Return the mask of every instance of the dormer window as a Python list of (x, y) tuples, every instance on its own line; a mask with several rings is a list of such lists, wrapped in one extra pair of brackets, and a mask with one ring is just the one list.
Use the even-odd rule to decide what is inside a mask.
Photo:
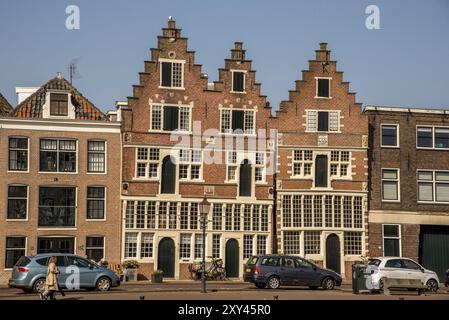
[(245, 71), (231, 71), (232, 73), (232, 92), (244, 93), (245, 91)]
[(50, 116), (68, 116), (68, 94), (62, 93), (50, 93)]
[(330, 78), (316, 78), (316, 98), (330, 98)]
[(184, 61), (178, 60), (165, 60), (160, 59), (161, 68), (160, 81), (160, 86), (163, 88), (177, 88), (184, 89), (183, 82), (184, 76), (183, 71)]

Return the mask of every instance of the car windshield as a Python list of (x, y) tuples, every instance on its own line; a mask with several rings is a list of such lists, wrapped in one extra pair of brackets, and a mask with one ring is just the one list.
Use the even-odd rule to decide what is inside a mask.
[(15, 265), (15, 266), (19, 267), (23, 267), (28, 265), (29, 264), (31, 260), (27, 257), (26, 256), (22, 256), (17, 262)]
[(247, 265), (255, 265), (257, 263), (258, 259), (258, 257), (257, 256), (253, 256), (249, 258), (247, 262)]
[(377, 259), (369, 259), (368, 265), (375, 266), (379, 266), (381, 262), (381, 260)]

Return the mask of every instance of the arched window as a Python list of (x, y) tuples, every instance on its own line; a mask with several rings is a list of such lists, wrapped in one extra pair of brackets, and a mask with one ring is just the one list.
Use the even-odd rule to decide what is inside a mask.
[(250, 161), (246, 159), (244, 160), (243, 160), (240, 166), (239, 183), (239, 196), (251, 196), (252, 186), (252, 167)]
[(161, 189), (161, 193), (167, 193), (171, 194), (175, 193), (176, 173), (176, 166), (174, 162), (173, 160), (172, 162), (171, 156), (167, 156), (163, 159), (162, 166), (162, 176)]

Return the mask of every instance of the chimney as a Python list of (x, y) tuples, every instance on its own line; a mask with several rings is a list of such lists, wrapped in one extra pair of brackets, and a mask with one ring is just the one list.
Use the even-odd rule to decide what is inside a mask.
[(245, 60), (245, 50), (243, 50), (243, 43), (241, 42), (235, 42), (234, 45), (234, 49), (231, 49), (231, 59), (234, 60)]
[(330, 50), (327, 49), (327, 43), (323, 42), (322, 41), (319, 45), (319, 50), (316, 50), (316, 60), (319, 61), (329, 61), (330, 59)]
[(62, 79), (62, 73), (61, 72), (57, 72), (57, 76), (56, 74), (57, 79)]
[(39, 88), (40, 87), (16, 87), (16, 92), (18, 100), (18, 103), (16, 104), (19, 104), (29, 97), (31, 95), (36, 92)]
[(172, 16), (171, 15), (168, 19), (167, 28), (163, 28), (163, 35), (164, 37), (173, 38), (179, 38), (180, 36), (181, 29), (177, 29), (176, 26), (176, 22)]

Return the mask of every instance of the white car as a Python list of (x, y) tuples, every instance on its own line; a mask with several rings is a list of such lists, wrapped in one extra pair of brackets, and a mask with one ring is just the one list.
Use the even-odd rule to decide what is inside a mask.
[(419, 279), (425, 285), (426, 285), (429, 291), (436, 292), (439, 287), (439, 280), (437, 274), (433, 271), (426, 269), (411, 259), (399, 257), (378, 257), (374, 258), (370, 258), (366, 272), (371, 275), (371, 284), (373, 290), (383, 290), (383, 278), (406, 279)]

